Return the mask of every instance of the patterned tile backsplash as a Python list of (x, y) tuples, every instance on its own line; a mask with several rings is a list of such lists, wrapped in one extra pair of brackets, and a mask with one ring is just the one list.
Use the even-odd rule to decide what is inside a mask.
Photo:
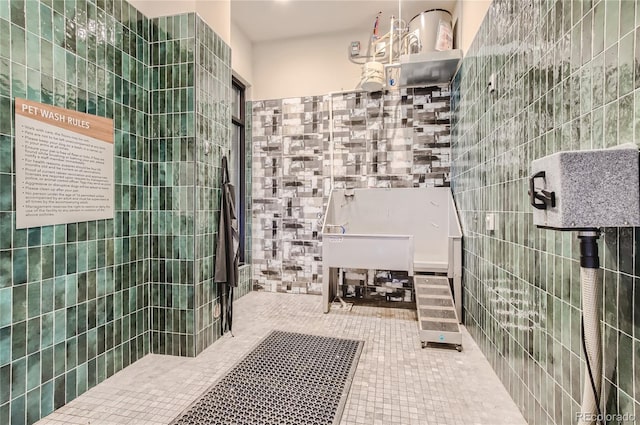
[[(494, 0), (475, 40), (465, 58), (452, 86), (452, 187), (464, 230), (464, 303), (466, 324), (530, 424), (574, 424), (580, 408), (585, 363), (581, 348), (581, 318), (579, 250), (575, 233), (536, 229), (526, 191), (531, 160), (562, 150), (603, 148), (631, 142), (639, 145), (640, 101), (640, 3), (636, 1), (603, 0), (589, 1)], [(603, 265), (602, 320), (604, 359), (603, 406), (607, 414), (640, 415), (640, 283), (640, 228), (606, 228), (599, 243)], [(485, 214), (495, 213), (497, 230), (490, 232), (484, 228)], [(495, 94), (486, 93), (488, 77), (495, 73), (498, 86)]]
[[(211, 316), (218, 297), (211, 281), (217, 219), (220, 156), (229, 150), (230, 50), (194, 13), (150, 20), (122, 0), (0, 0), (0, 424), (31, 424), (148, 353), (153, 352), (182, 355), (195, 355), (217, 338)], [(15, 230), (13, 145), (13, 98), (20, 97), (114, 119), (115, 129), (115, 219)], [(242, 269), (240, 295), (248, 292), (251, 269), (249, 264)], [(212, 155), (203, 156), (204, 141), (212, 143)]]
[[(448, 186), (450, 153), (450, 95), (447, 88), (429, 87), (369, 94), (360, 92), (253, 102), (252, 144), (253, 148), (253, 192), (252, 254), (254, 285), (263, 290), (298, 293), (321, 293), (322, 282), (321, 245), (320, 237), (322, 217), (333, 179), (337, 188)], [(332, 134), (334, 145), (332, 156), (330, 142)]]

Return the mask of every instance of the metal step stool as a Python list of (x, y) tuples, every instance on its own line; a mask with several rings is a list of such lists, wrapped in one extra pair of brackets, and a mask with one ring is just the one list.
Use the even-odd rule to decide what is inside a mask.
[(458, 351), (462, 351), (462, 336), (448, 278), (439, 276), (415, 275), (414, 280), (420, 339), (423, 349), (429, 342), (449, 344), (455, 344)]

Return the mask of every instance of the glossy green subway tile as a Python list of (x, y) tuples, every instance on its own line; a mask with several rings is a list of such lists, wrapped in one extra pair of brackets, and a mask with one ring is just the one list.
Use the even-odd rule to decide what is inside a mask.
[(12, 318), (12, 288), (5, 288), (0, 290), (0, 328), (4, 327), (11, 324)]
[[(640, 28), (636, 28), (634, 37), (635, 39), (634, 62), (635, 80), (634, 78), (635, 83), (634, 86), (636, 89), (640, 87)], [(640, 10), (640, 5), (639, 5), (637, 10)]]
[[(73, 368), (75, 368), (77, 364), (77, 337), (67, 338), (66, 347), (66, 362), (67, 368), (71, 369), (71, 372), (73, 372)], [(67, 373), (67, 380), (69, 375)], [(75, 387), (75, 382), (74, 385)]]
[[(0, 368), (8, 367), (12, 359), (12, 347), (11, 326), (8, 326), (0, 328)], [(5, 380), (4, 382), (9, 382)]]
[(85, 242), (79, 242), (77, 250), (77, 272), (80, 273), (87, 271), (88, 258), (87, 243)]
[(66, 246), (66, 270), (67, 274), (76, 273), (77, 271), (77, 243), (67, 243)]
[(45, 226), (40, 228), (41, 230), (41, 241), (42, 245), (49, 245), (54, 243), (54, 226)]
[(620, 0), (615, 0), (613, 1), (602, 1), (606, 5), (605, 12), (605, 49), (608, 48), (619, 39), (619, 34), (620, 14)]
[(0, 174), (0, 211), (11, 211), (13, 208), (12, 202), (13, 198), (13, 179), (11, 174)]
[(44, 417), (53, 412), (54, 408), (53, 398), (54, 392), (54, 381), (47, 381), (42, 385), (41, 390), (41, 399), (40, 401), (41, 417)]
[(10, 249), (12, 246), (12, 213), (8, 212), (0, 213), (0, 249)]
[(25, 0), (10, 0), (10, 11), (11, 21), (20, 27), (25, 28)]
[[(9, 371), (11, 367), (9, 363), (11, 360), (11, 327), (9, 326), (0, 329), (0, 377), (3, 377), (2, 382), (9, 382), (9, 374), (5, 378), (2, 373)], [(9, 400), (8, 385), (2, 385), (0, 389), (0, 404), (1, 404)]]
[(604, 125), (604, 133), (603, 148), (610, 147), (617, 145), (618, 139), (618, 120), (619, 118), (618, 101), (613, 101), (605, 106), (604, 113), (605, 118)]
[[(633, 135), (634, 99), (634, 95), (631, 93), (619, 99), (618, 105), (619, 133), (618, 131), (619, 144), (628, 143), (633, 143), (634, 139)], [(631, 270), (627, 269), (627, 272), (631, 273)], [(629, 252), (633, 252), (632, 248)]]
[(42, 281), (42, 285), (40, 289), (40, 308), (42, 313), (47, 313), (53, 310), (53, 300), (54, 286), (53, 279), (49, 279), (51, 278)]
[(27, 91), (27, 72), (25, 66), (14, 62), (12, 65), (12, 93), (14, 97), (26, 97)]
[[(56, 352), (60, 350), (59, 345), (64, 343), (66, 336), (66, 310), (58, 310), (54, 312), (54, 333), (53, 331), (54, 339), (54, 344), (56, 344)], [(62, 373), (58, 369), (64, 367), (64, 363), (61, 359), (56, 359), (56, 374)]]
[(13, 271), (13, 285), (27, 283), (27, 263), (28, 253), (27, 249), (22, 248), (20, 249), (14, 249), (12, 252), (12, 257), (13, 263), (12, 267)]
[(618, 76), (619, 80), (618, 84), (619, 92), (619, 96), (624, 96), (634, 89), (635, 84), (634, 79), (634, 41), (635, 37), (633, 33), (630, 33), (620, 40), (618, 58), (618, 70), (619, 68)]
[(66, 288), (65, 292), (66, 296), (66, 306), (72, 306), (76, 303), (77, 299), (78, 284), (77, 279), (78, 279), (77, 274), (71, 274), (66, 277)]
[(42, 38), (50, 43), (54, 41), (53, 36), (53, 16), (52, 11), (49, 7), (42, 3), (40, 3), (40, 34)]
[(59, 408), (64, 405), (66, 401), (65, 384), (65, 375), (60, 375), (54, 379), (54, 409)]
[(619, 22), (620, 30), (619, 37), (621, 38), (631, 31), (635, 29), (635, 15), (636, 1), (620, 1), (620, 17)]
[(22, 65), (26, 65), (26, 38), (24, 29), (19, 26), (13, 20), (13, 24), (11, 26), (11, 57), (13, 61), (18, 63)]
[(40, 4), (36, 1), (25, 0), (25, 18), (26, 30), (37, 35), (41, 34), (40, 33)]
[(65, 307), (66, 295), (66, 279), (63, 275), (54, 279), (54, 311)]
[(26, 425), (26, 398), (24, 394), (18, 397), (17, 397), (11, 401), (11, 425)]
[(11, 394), (12, 398), (19, 397), (25, 393), (27, 372), (27, 365), (26, 358), (24, 357), (18, 360), (14, 360), (11, 365)]
[(28, 248), (28, 281), (31, 282), (38, 281), (42, 279), (42, 252), (40, 247)]
[(55, 259), (54, 255), (55, 249), (53, 245), (47, 245), (42, 247), (41, 258), (42, 265), (41, 266), (42, 279), (51, 279), (54, 275), (54, 263)]
[(26, 64), (27, 66), (35, 70), (40, 70), (40, 63), (41, 51), (40, 38), (35, 34), (29, 32), (26, 36), (26, 47), (28, 54), (27, 53)]
[[(30, 391), (36, 388), (40, 385), (41, 371), (41, 356), (39, 352), (36, 352), (28, 357), (27, 362), (27, 383), (26, 390)], [(39, 404), (39, 393), (37, 399)]]
[(40, 392), (40, 388), (36, 388), (27, 393), (26, 403), (26, 407), (27, 423), (35, 423), (40, 417), (40, 399), (41, 395)]
[[(8, 37), (2, 37), (0, 40), (0, 57), (9, 58), (11, 53), (11, 47), (10, 36)], [(10, 34), (10, 30), (11, 26), (9, 21), (0, 18), (0, 30), (2, 34)]]
[(66, 273), (67, 262), (66, 257), (66, 246), (63, 244), (59, 244), (54, 246), (54, 256), (53, 261), (54, 273), (56, 277), (65, 275)]
[(11, 86), (10, 81), (11, 81), (10, 62), (8, 58), (2, 58), (0, 54), (0, 96), (8, 97), (10, 94), (10, 90)]
[(41, 324), (42, 328), (41, 333), (41, 341), (40, 341), (42, 349), (49, 347), (53, 344), (54, 330), (54, 313), (50, 312), (42, 315), (41, 320)]
[(36, 316), (40, 315), (41, 309), (41, 298), (40, 281), (36, 282), (30, 283), (27, 286), (27, 317), (32, 318)]
[(48, 0), (48, 1), (47, 5), (57, 12), (63, 15), (65, 10), (64, 5), (65, 1), (63, 0)]
[(77, 368), (77, 391), (78, 395), (82, 394), (82, 393), (86, 392), (88, 384), (87, 380), (87, 376), (88, 368), (86, 362)]
[(10, 20), (11, 18), (10, 4), (9, 0), (3, 0), (1, 1), (0, 2), (0, 19)]

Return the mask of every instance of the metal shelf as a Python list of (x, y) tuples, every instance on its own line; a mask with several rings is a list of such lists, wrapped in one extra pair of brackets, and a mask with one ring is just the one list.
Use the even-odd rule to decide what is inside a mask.
[(432, 84), (440, 84), (449, 83), (453, 77), (463, 56), (462, 50), (458, 49), (443, 51), (436, 51), (400, 56), (400, 71), (399, 86), (422, 86)]

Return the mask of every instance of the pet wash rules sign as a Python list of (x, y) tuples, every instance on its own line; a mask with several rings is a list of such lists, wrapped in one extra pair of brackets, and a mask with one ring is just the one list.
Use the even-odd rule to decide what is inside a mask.
[(16, 98), (15, 109), (16, 229), (111, 218), (114, 218), (114, 139), (113, 120), (30, 101)]

